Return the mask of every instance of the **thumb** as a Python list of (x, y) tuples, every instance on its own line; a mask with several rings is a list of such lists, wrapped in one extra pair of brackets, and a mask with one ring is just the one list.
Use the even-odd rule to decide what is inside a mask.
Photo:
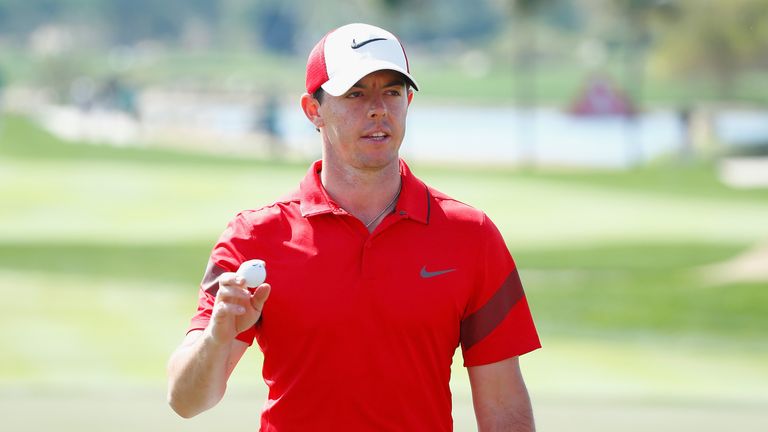
[(256, 289), (251, 296), (250, 301), (253, 308), (260, 312), (261, 312), (268, 297), (271, 290), (271, 285), (266, 283), (265, 283), (256, 288)]

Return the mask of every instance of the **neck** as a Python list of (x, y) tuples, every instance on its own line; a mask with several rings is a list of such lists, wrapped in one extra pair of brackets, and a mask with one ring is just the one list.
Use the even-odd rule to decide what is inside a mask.
[(399, 168), (399, 160), (395, 160), (391, 165), (378, 169), (370, 169), (362, 170), (346, 167), (327, 166), (324, 160), (321, 175), (321, 180), (327, 192), (334, 201), (365, 224), (372, 231), (384, 217), (387, 213), (384, 208), (390, 204), (394, 208), (393, 198), (399, 193), (401, 180)]

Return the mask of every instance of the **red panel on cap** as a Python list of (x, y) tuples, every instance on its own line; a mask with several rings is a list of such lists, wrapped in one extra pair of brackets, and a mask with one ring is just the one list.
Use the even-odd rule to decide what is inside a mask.
[(324, 45), (329, 32), (318, 42), (312, 50), (308, 58), (306, 70), (306, 91), (311, 94), (318, 90), (322, 84), (329, 80), (324, 53)]

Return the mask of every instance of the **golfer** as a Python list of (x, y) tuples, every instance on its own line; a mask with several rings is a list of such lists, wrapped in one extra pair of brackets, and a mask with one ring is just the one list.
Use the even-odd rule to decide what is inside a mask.
[[(541, 347), (513, 259), (496, 227), (485, 214), (430, 187), (417, 178), (399, 156), (408, 110), (418, 86), (401, 43), (388, 31), (367, 24), (350, 24), (329, 32), (312, 49), (306, 65), (306, 93), (301, 96), (301, 109), (320, 134), (323, 159), (312, 164), (297, 190), (276, 203), (237, 214), (214, 246), (199, 292), (199, 305), (185, 338), (168, 363), (170, 405), (180, 416), (191, 417), (216, 405), (224, 395), (229, 376), (249, 346), (256, 341), (263, 354), (263, 378), (270, 392), (261, 414), (261, 431), (452, 431), (451, 362), (459, 345), (469, 377), (479, 431), (533, 431), (532, 408), (517, 357)], [(234, 273), (243, 261), (260, 258), (266, 262), (267, 283), (247, 290), (243, 278)]]

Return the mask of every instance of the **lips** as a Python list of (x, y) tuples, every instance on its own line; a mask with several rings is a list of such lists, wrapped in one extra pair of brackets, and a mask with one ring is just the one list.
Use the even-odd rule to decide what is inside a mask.
[(364, 135), (363, 136), (364, 139), (380, 141), (387, 139), (389, 136), (389, 134), (385, 132), (381, 131), (376, 131), (374, 132), (368, 133)]

